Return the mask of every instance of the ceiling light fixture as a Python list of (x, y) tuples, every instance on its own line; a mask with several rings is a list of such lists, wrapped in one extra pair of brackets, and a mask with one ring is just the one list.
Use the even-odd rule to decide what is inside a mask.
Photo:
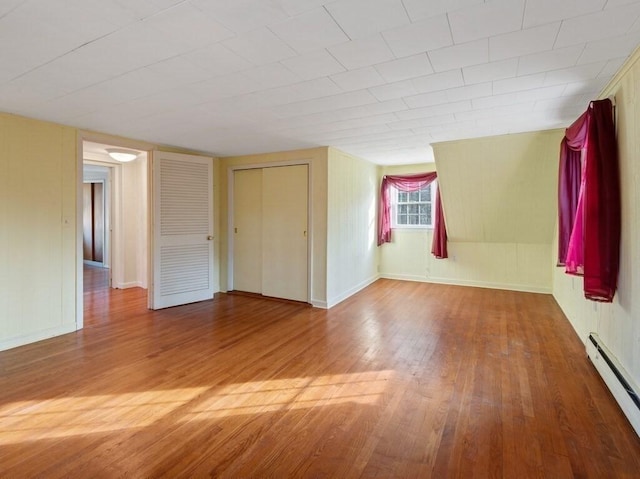
[(132, 161), (136, 159), (138, 155), (138, 153), (134, 151), (123, 149), (109, 148), (105, 150), (111, 158), (120, 162), (128, 162)]

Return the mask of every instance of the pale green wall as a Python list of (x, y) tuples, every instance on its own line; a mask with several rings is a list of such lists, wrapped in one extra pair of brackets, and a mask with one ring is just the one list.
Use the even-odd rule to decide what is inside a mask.
[(449, 259), (436, 259), (431, 254), (432, 230), (393, 230), (391, 243), (380, 246), (380, 273), (382, 277), (538, 292), (551, 292), (552, 282), (549, 268), (555, 213), (558, 147), (562, 132), (554, 130), (434, 144), (436, 163), (399, 167), (384, 167), (381, 174), (405, 174), (438, 170), (438, 186), (441, 190), (448, 235)]
[[(607, 304), (584, 300), (582, 279), (566, 275), (562, 268), (553, 268), (554, 274), (553, 294), (582, 340), (586, 341), (590, 332), (595, 332), (634, 380), (637, 388), (640, 382), (640, 174), (640, 49), (622, 69), (603, 93), (602, 98), (615, 95), (617, 133), (619, 149), (621, 188), (622, 226), (619, 284), (613, 303)], [(557, 249), (557, 232), (554, 244), (554, 262)]]
[(72, 128), (0, 113), (0, 350), (76, 330), (76, 239), (77, 143), (76, 131)]
[(377, 167), (371, 163), (330, 147), (328, 163), (327, 230), (327, 302), (329, 307), (348, 297), (377, 279), (376, 223), (377, 219), (376, 201), (378, 190), (378, 182)]

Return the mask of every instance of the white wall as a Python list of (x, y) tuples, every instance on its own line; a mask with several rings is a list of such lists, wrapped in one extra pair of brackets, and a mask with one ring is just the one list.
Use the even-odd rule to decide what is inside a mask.
[(113, 286), (119, 288), (138, 287), (147, 288), (148, 276), (147, 268), (148, 250), (148, 199), (147, 158), (145, 153), (132, 162), (122, 164), (121, 179), (121, 202), (120, 206), (122, 215), (121, 224), (122, 228), (121, 236), (123, 251), (123, 274)]
[(376, 203), (379, 188), (378, 183), (377, 167), (371, 163), (333, 148), (329, 148), (328, 169), (327, 222), (327, 306), (330, 307), (345, 299), (377, 279), (376, 216), (377, 212)]
[[(596, 332), (638, 387), (640, 381), (640, 160), (640, 49), (625, 65), (602, 94), (602, 98), (615, 95), (617, 113), (616, 117), (620, 167), (622, 215), (622, 228), (620, 266), (618, 290), (612, 304), (598, 303), (585, 300), (583, 294), (582, 279), (566, 275), (561, 268), (553, 267), (553, 292), (554, 296), (580, 337), (585, 343), (590, 332)], [(557, 246), (557, 233), (552, 261), (555, 262)]]

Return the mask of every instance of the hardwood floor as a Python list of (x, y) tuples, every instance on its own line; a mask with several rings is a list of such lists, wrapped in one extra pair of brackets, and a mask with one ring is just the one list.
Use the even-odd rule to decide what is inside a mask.
[(210, 301), (153, 312), (146, 310), (146, 292), (140, 289), (85, 292), (85, 327), (82, 331), (0, 353), (0, 477), (93, 478), (203, 477), (472, 478), (637, 478), (640, 474), (640, 442), (585, 356), (584, 348), (551, 296), (420, 283), (381, 280), (328, 311), (289, 303), (222, 293)]

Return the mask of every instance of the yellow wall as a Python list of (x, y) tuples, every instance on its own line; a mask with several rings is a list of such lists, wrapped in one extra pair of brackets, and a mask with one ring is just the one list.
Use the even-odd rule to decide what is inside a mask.
[[(596, 303), (583, 299), (582, 279), (566, 275), (561, 268), (553, 268), (554, 274), (553, 294), (582, 340), (586, 341), (590, 332), (596, 332), (621, 365), (631, 376), (636, 385), (640, 385), (640, 180), (640, 80), (640, 50), (637, 50), (605, 90), (601, 98), (615, 95), (617, 131), (620, 167), (622, 218), (622, 229), (620, 267), (618, 290), (612, 304)], [(556, 232), (554, 259), (557, 251), (557, 236)]]
[(400, 167), (384, 167), (381, 174), (404, 174), (437, 170), (447, 227), (449, 258), (440, 260), (431, 255), (432, 230), (393, 230), (391, 243), (380, 247), (380, 275), (389, 278), (415, 280), (538, 292), (551, 292), (551, 272), (548, 267), (551, 256), (556, 196), (558, 145), (563, 132), (554, 130), (434, 144), (435, 163)]
[(284, 162), (308, 161), (309, 165), (311, 206), (310, 210), (311, 238), (311, 303), (322, 307), (326, 305), (327, 297), (326, 281), (327, 243), (327, 163), (328, 151), (326, 147), (319, 148), (234, 157), (220, 158), (220, 177), (219, 200), (219, 210), (220, 270), (221, 290), (226, 292), (229, 266), (228, 253), (228, 192), (229, 172), (235, 167), (256, 167), (272, 165)]
[(76, 306), (76, 232), (77, 148), (76, 131), (72, 128), (0, 113), (0, 350), (75, 330)]
[(377, 279), (376, 222), (376, 203), (378, 191), (378, 168), (371, 163), (333, 148), (329, 148), (328, 171), (328, 199), (327, 210), (328, 214), (327, 235), (327, 306), (330, 307), (345, 299)]

